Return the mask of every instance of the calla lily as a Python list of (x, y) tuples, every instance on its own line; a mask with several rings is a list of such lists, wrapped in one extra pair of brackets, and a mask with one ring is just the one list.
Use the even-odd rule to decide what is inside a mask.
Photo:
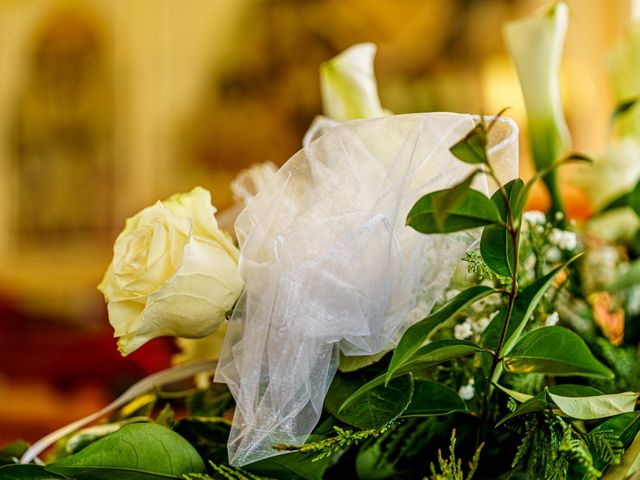
[[(504, 26), (504, 35), (507, 46), (518, 73), (527, 111), (533, 157), (537, 171), (547, 167), (570, 147), (570, 137), (563, 113), (560, 92), (559, 71), (565, 35), (568, 23), (568, 5), (561, 1), (556, 3), (543, 14), (508, 23)], [(544, 180), (550, 192), (552, 201), (552, 212), (563, 210), (556, 184), (555, 173), (551, 172)]]
[(378, 95), (373, 64), (377, 46), (371, 43), (362, 43), (354, 45), (320, 66), (320, 82), (324, 114), (331, 119), (343, 122), (355, 119), (372, 118), (383, 116), (387, 113), (382, 109)]

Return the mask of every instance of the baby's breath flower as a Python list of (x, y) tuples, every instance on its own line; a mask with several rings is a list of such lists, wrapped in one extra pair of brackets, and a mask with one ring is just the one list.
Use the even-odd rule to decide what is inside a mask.
[(559, 315), (558, 312), (554, 311), (550, 315), (549, 314), (545, 320), (544, 325), (548, 327), (549, 326), (554, 326), (558, 323), (559, 319)]
[(467, 401), (472, 399), (475, 395), (475, 389), (473, 380), (470, 380), (468, 384), (461, 386), (458, 391), (458, 395), (464, 400)]
[(543, 212), (536, 210), (531, 210), (524, 213), (523, 217), (526, 222), (531, 225), (544, 225), (546, 222), (546, 216)]
[(464, 323), (456, 325), (454, 328), (454, 337), (457, 339), (462, 340), (470, 337), (474, 334), (471, 326), (469, 322), (465, 321)]
[(561, 249), (566, 250), (574, 250), (577, 246), (577, 238), (575, 233), (554, 228), (549, 235), (549, 243), (556, 245)]

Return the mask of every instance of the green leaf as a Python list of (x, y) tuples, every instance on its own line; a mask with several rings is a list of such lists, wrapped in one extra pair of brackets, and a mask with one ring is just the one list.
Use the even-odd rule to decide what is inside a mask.
[(548, 395), (551, 399), (566, 416), (582, 420), (590, 420), (611, 417), (623, 413), (633, 412), (639, 394), (631, 392), (591, 396), (572, 397), (568, 397), (548, 392)]
[(628, 200), (629, 205), (638, 216), (640, 216), (640, 182), (637, 182), (633, 190), (629, 193)]
[(5, 480), (54, 480), (67, 479), (70, 478), (46, 471), (45, 467), (32, 464), (10, 464), (0, 467), (0, 479)]
[(467, 189), (461, 195), (454, 206), (449, 209), (442, 225), (438, 225), (436, 218), (436, 208), (437, 200), (434, 204), (434, 199), (447, 190), (442, 190), (430, 193), (422, 197), (412, 208), (407, 217), (407, 225), (422, 233), (428, 234), (437, 233), (447, 233), (464, 230), (500, 222), (499, 213), (494, 203), (487, 197), (477, 190)]
[(499, 384), (494, 382), (494, 385), (497, 387), (509, 396), (518, 402), (523, 403), (533, 398), (533, 395), (522, 393), (505, 387)]
[(413, 417), (445, 415), (454, 412), (468, 412), (467, 407), (465, 403), (455, 391), (443, 384), (425, 380), (414, 381), (414, 389), (413, 396), (409, 405), (402, 415), (402, 417)]
[(524, 336), (511, 350), (509, 354), (503, 358), (503, 363), (506, 370), (515, 373), (541, 373), (558, 376), (577, 376), (612, 379), (615, 375), (595, 358), (581, 337), (566, 328), (554, 326), (536, 329)]
[[(539, 278), (520, 291), (517, 296), (514, 305), (511, 317), (505, 337), (505, 341), (501, 352), (502, 356), (508, 354), (512, 347), (517, 342), (527, 323), (541, 299), (552, 284), (554, 278), (561, 271), (581, 255), (576, 255), (572, 259), (557, 267), (544, 276)], [(497, 349), (500, 337), (505, 320), (506, 315), (506, 311), (502, 310), (492, 321), (483, 333), (483, 346), (492, 349)]]
[[(497, 274), (506, 277), (511, 277), (513, 274), (514, 258), (514, 248), (512, 236), (504, 226), (496, 224), (486, 226), (483, 231), (480, 246), (480, 252), (485, 263)], [(513, 210), (516, 206), (515, 201), (524, 188), (524, 182), (520, 179), (514, 179), (505, 185), (502, 190), (498, 190), (492, 195), (491, 200), (496, 206), (504, 223), (508, 223), (508, 213), (504, 196), (506, 195), (512, 215), (513, 219), (517, 222), (522, 211)]]
[(384, 382), (380, 382), (359, 394), (357, 402), (345, 402), (349, 399), (364, 386), (368, 384), (365, 374), (338, 375), (337, 374), (333, 381), (325, 402), (325, 408), (340, 421), (362, 429), (376, 429), (382, 427), (402, 414), (410, 403), (413, 392), (413, 380), (409, 374), (394, 379), (385, 387)]
[(480, 121), (475, 127), (468, 132), (465, 137), (450, 148), (451, 153), (457, 158), (465, 163), (476, 164), (487, 164), (488, 160), (486, 152), (487, 140), (487, 132), (484, 124)]
[(400, 368), (396, 371), (396, 375), (401, 374), (408, 373), (418, 369), (429, 367), (447, 361), (464, 356), (480, 352), (487, 352), (487, 350), (471, 342), (465, 340), (451, 339), (440, 339), (432, 342), (422, 347)]
[(555, 406), (547, 396), (548, 392), (567, 397), (594, 396), (602, 394), (602, 392), (594, 388), (582, 385), (564, 384), (551, 387), (546, 390), (541, 392), (519, 405), (515, 410), (504, 417), (496, 424), (496, 427), (501, 425), (505, 422), (515, 417), (548, 409), (553, 409)]
[[(411, 357), (409, 361), (399, 368), (393, 374), (393, 378), (400, 377), (414, 371), (448, 361), (457, 358), (479, 352), (485, 352), (488, 351), (471, 342), (463, 340), (451, 339), (443, 339), (432, 342), (421, 348)], [(341, 411), (357, 400), (359, 401), (361, 396), (367, 393), (371, 390), (385, 384), (386, 374), (382, 374), (363, 385), (350, 395), (341, 405), (340, 410)]]
[(18, 459), (22, 457), (24, 453), (28, 450), (29, 444), (23, 440), (18, 440), (4, 446), (0, 451), (0, 466), (6, 464), (10, 464), (15, 463), (13, 459)]
[(637, 479), (637, 477), (640, 472), (640, 433), (636, 435), (636, 436), (633, 442), (623, 455), (619, 465), (613, 465), (607, 472), (603, 479), (604, 480), (618, 480)]
[(416, 353), (435, 330), (445, 321), (469, 305), (495, 292), (492, 287), (477, 285), (461, 292), (441, 308), (410, 327), (403, 335), (398, 344), (394, 352), (386, 374), (387, 382), (391, 379), (396, 370), (408, 361)]
[(435, 219), (439, 230), (444, 229), (445, 220), (449, 213), (449, 211), (454, 209), (461, 200), (465, 192), (469, 190), (474, 178), (478, 173), (482, 173), (481, 170), (475, 170), (468, 175), (463, 181), (456, 185), (447, 189), (440, 191), (440, 193), (433, 198), (433, 204)]
[(78, 453), (47, 466), (48, 471), (63, 475), (71, 476), (78, 480), (136, 480), (178, 478), (185, 473), (201, 473), (205, 471), (205, 465), (195, 449), (181, 436), (169, 429), (153, 423), (129, 424), (88, 446)]

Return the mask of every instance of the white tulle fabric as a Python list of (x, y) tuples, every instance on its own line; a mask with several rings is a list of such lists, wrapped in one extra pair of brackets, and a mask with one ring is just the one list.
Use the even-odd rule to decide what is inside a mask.
[[(423, 194), (451, 186), (464, 178), (473, 167), (454, 158), (448, 149), (471, 129), (478, 117), (447, 113), (433, 113), (392, 116), (333, 125), (321, 124), (324, 133), (307, 135), (309, 142), (277, 172), (237, 219), (235, 229), (241, 246), (240, 271), (247, 288), (231, 318), (215, 380), (227, 383), (237, 403), (228, 448), (231, 465), (239, 466), (278, 454), (273, 444), (303, 444), (321, 416), (323, 401), (337, 367), (340, 350), (347, 355), (370, 355), (392, 348), (409, 325), (428, 312), (449, 281), (454, 269), (479, 232), (444, 235), (423, 235), (405, 226), (406, 214)], [(517, 176), (517, 128), (511, 120), (501, 118), (491, 136), (491, 158), (504, 181)], [(478, 176), (473, 187), (486, 192), (492, 189), (485, 178)]]

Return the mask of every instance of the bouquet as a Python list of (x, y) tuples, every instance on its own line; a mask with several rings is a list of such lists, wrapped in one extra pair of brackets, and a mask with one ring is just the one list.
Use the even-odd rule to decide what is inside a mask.
[[(199, 187), (157, 203), (129, 219), (115, 243), (113, 261), (99, 287), (104, 294), (120, 352), (125, 356), (157, 336), (176, 336), (183, 351), (175, 367), (142, 380), (105, 409), (49, 435), (31, 446), (16, 442), (0, 451), (0, 479), (125, 479), (404, 478), (455, 479), (486, 478), (622, 479), (640, 476), (639, 355), (640, 273), (638, 221), (624, 222), (628, 233), (606, 238), (621, 213), (632, 219), (640, 213), (640, 187), (627, 178), (604, 196), (592, 218), (580, 226), (566, 217), (555, 172), (567, 163), (583, 164), (582, 183), (608, 171), (615, 148), (598, 160), (572, 151), (559, 99), (558, 71), (568, 16), (568, 5), (559, 1), (539, 15), (506, 25), (505, 38), (522, 82), (537, 173), (527, 183), (518, 177), (518, 129), (502, 112), (494, 116), (433, 113), (394, 115), (380, 106), (373, 69), (374, 45), (356, 45), (320, 67), (325, 116), (318, 117), (303, 139), (303, 148), (278, 170), (266, 163), (242, 173), (232, 186), (244, 208), (235, 221), (235, 239), (219, 228), (209, 192)], [(548, 213), (525, 210), (531, 188), (544, 181), (552, 202)], [(614, 112), (613, 121), (629, 121), (636, 100), (625, 99)], [(620, 140), (635, 146), (633, 130)], [(45, 460), (37, 456), (54, 443)]]

